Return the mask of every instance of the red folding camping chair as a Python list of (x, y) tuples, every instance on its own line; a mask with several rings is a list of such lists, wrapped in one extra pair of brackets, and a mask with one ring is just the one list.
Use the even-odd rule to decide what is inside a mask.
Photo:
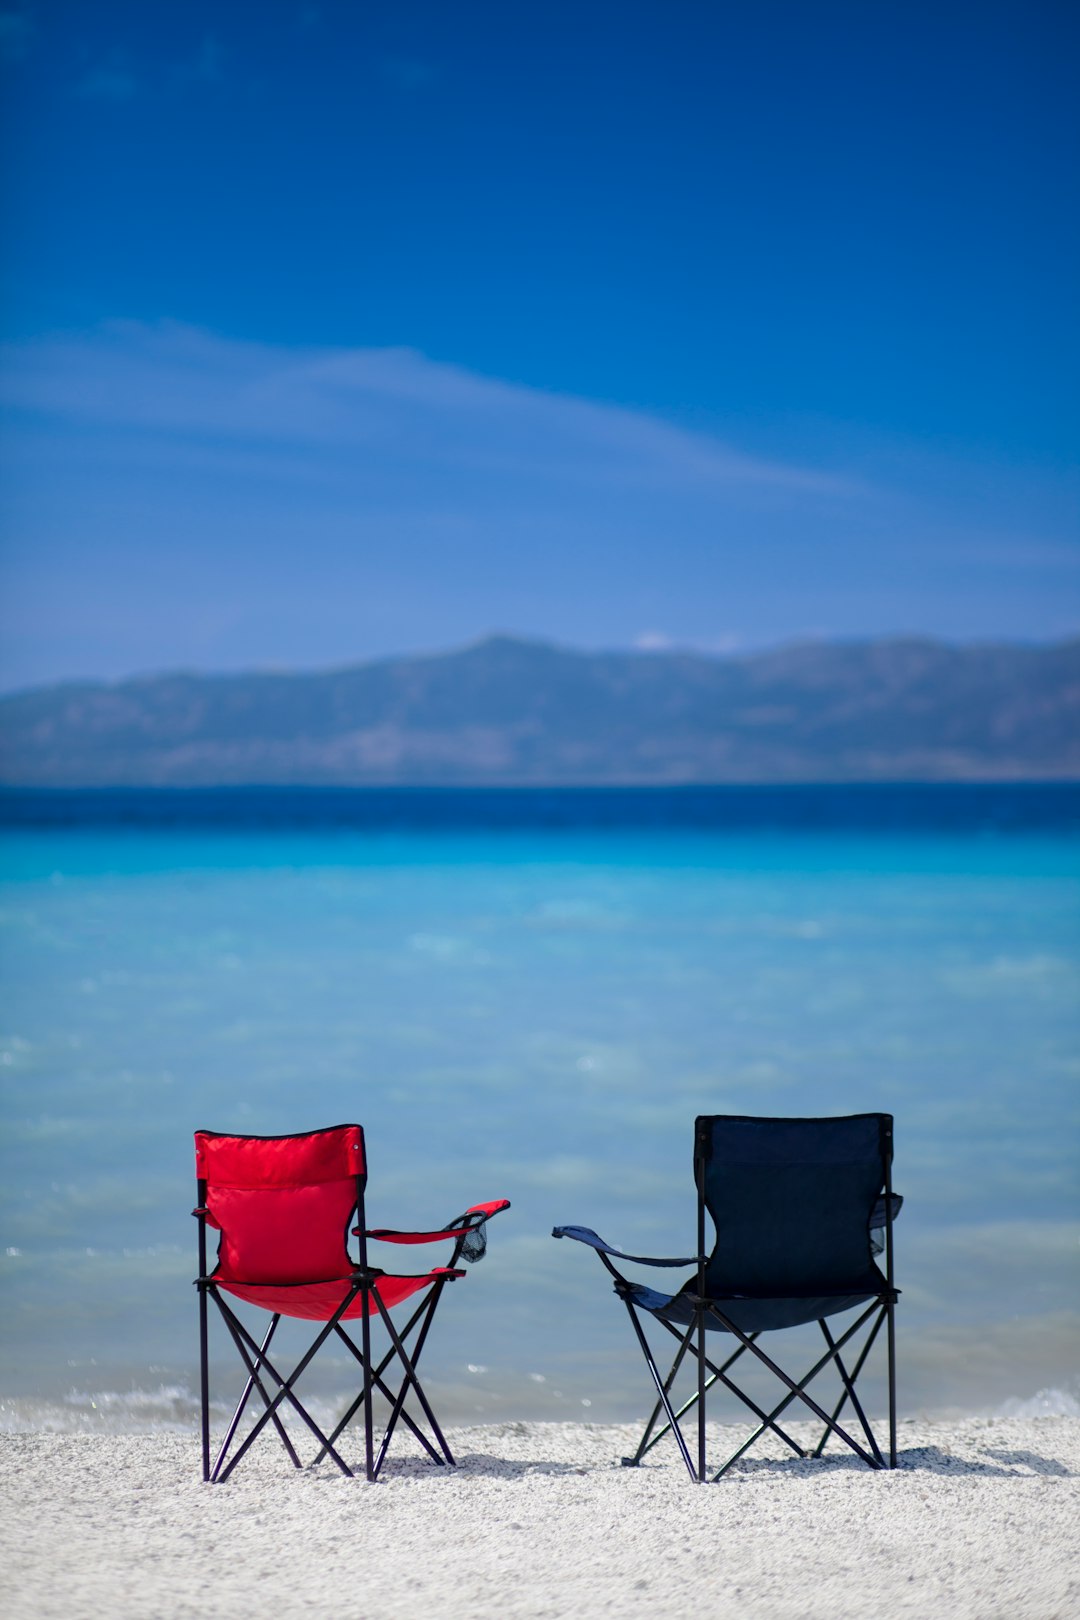
[[(199, 1237), (199, 1276), (202, 1479), (223, 1483), (267, 1425), (273, 1425), (295, 1467), (302, 1466), (282, 1419), (282, 1408), (291, 1408), (321, 1444), (315, 1463), (328, 1455), (347, 1476), (354, 1474), (336, 1447), (349, 1422), (363, 1409), (366, 1479), (377, 1479), (397, 1424), (402, 1422), (437, 1465), (455, 1462), (417, 1376), (416, 1366), (445, 1285), (465, 1275), (457, 1263), (480, 1260), (486, 1248), (486, 1221), (509, 1205), (505, 1199), (475, 1205), (439, 1231), (367, 1230), (365, 1214), (366, 1158), (363, 1128), (349, 1124), (306, 1133), (269, 1138), (195, 1132)], [(328, 1437), (296, 1396), (295, 1384), (332, 1334), (347, 1347), (362, 1369), (361, 1391)], [(212, 1467), (210, 1458), (208, 1302), (214, 1300), (248, 1375), (247, 1381)], [(390, 1273), (368, 1264), (368, 1239), (408, 1245), (440, 1241), (453, 1243), (449, 1264), (411, 1275)], [(322, 1323), (317, 1336), (289, 1374), (282, 1374), (267, 1354), (282, 1315)], [(225, 1293), (264, 1309), (272, 1318), (259, 1343), (224, 1297)], [(389, 1415), (377, 1455), (374, 1449), (373, 1399), (377, 1390), (389, 1404)], [(425, 1295), (400, 1333), (390, 1319), (391, 1308), (420, 1293)], [(253, 1392), (264, 1407), (240, 1444), (232, 1449), (238, 1428)], [(372, 1356), (371, 1319), (380, 1317), (391, 1346), (377, 1363)], [(207, 1226), (221, 1233), (215, 1270), (207, 1271)], [(429, 1427), (431, 1439), (405, 1404), (411, 1389)], [(349, 1226), (355, 1212), (359, 1256), (349, 1255)], [(360, 1346), (342, 1324), (360, 1318)], [(399, 1362), (402, 1379), (396, 1392), (388, 1382)]]

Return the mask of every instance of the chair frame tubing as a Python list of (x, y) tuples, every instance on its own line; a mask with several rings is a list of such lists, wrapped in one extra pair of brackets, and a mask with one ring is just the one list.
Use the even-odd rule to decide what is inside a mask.
[[(200, 1350), (200, 1426), (203, 1482), (223, 1484), (268, 1424), (272, 1423), (295, 1468), (302, 1465), (278, 1412), (287, 1401), (321, 1445), (311, 1467), (328, 1455), (348, 1478), (355, 1475), (336, 1448), (336, 1443), (362, 1406), (364, 1417), (364, 1473), (368, 1482), (376, 1482), (398, 1422), (402, 1421), (438, 1466), (453, 1465), (455, 1461), (415, 1370), (447, 1278), (438, 1279), (399, 1334), (379, 1293), (378, 1280), (383, 1273), (369, 1267), (364, 1201), (364, 1175), (356, 1176), (359, 1260), (344, 1298), (287, 1377), (278, 1369), (267, 1354), (282, 1315), (274, 1312), (261, 1344), (254, 1339), (207, 1271), (206, 1179), (197, 1181), (199, 1334)], [(295, 1384), (332, 1332), (340, 1337), (363, 1369), (361, 1392), (327, 1437), (295, 1395)], [(247, 1373), (247, 1380), (213, 1464), (211, 1460), (209, 1385), (210, 1375), (208, 1301), (212, 1297)], [(264, 1409), (236, 1450), (228, 1455), (252, 1392), (259, 1394)], [(386, 1328), (391, 1346), (377, 1366), (373, 1365), (371, 1338), (372, 1305)], [(375, 1457), (373, 1399), (376, 1389), (388, 1400), (391, 1414)], [(345, 1314), (358, 1296), (362, 1302), (361, 1341), (359, 1348), (342, 1325)], [(438, 1451), (404, 1405), (411, 1387), (438, 1443)], [(383, 1376), (394, 1361), (400, 1361), (404, 1376), (396, 1393)], [(411, 1356), (405, 1347), (407, 1339), (415, 1327), (420, 1327)], [(458, 1238), (450, 1266), (457, 1262), (466, 1238)], [(260, 1375), (267, 1374), (277, 1388), (270, 1394)]]
[[(404, 1343), (419, 1320), (426, 1314), (426, 1319), (411, 1358), (414, 1370), (418, 1360), (438, 1296), (445, 1285), (441, 1280), (435, 1284), (429, 1297), (421, 1302), (399, 1336)], [(397, 1355), (392, 1347), (371, 1374), (372, 1382), (395, 1407), (400, 1404), (382, 1379), (382, 1375)], [(330, 1437), (331, 1442), (335, 1442), (361, 1408), (368, 1397), (367, 1387), (363, 1386), (360, 1392), (335, 1427)], [(421, 1430), (402, 1405), (398, 1415), (437, 1464), (446, 1460), (440, 1457)], [(336, 1328), (337, 1333), (359, 1364), (363, 1367), (363, 1354), (339, 1322)], [(374, 1463), (374, 1472), (377, 1477), (392, 1432), (392, 1422), (383, 1438), (379, 1456)], [(318, 1464), (326, 1454), (325, 1449), (314, 1458), (312, 1466)]]
[(889, 1467), (894, 1470), (897, 1465), (896, 1400), (895, 1286), (894, 1277), (892, 1160), (893, 1156), (893, 1131), (891, 1120), (886, 1129), (885, 1180), (885, 1213), (886, 1275), (888, 1291), (887, 1318), (887, 1348), (889, 1415)]

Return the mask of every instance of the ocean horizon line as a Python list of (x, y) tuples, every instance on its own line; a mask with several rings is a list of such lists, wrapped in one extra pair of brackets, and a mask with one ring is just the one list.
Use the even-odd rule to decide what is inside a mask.
[(0, 830), (108, 826), (252, 828), (287, 826), (402, 830), (588, 830), (805, 831), (1005, 832), (1031, 830), (1080, 831), (1080, 781), (1065, 777), (1048, 780), (621, 784), (501, 784), (481, 785), (417, 783), (330, 785), (312, 783), (68, 786), (0, 785)]

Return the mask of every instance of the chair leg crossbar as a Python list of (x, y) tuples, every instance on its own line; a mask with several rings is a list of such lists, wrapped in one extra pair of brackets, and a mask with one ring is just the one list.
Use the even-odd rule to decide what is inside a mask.
[[(443, 1284), (437, 1284), (431, 1297), (419, 1306), (399, 1335), (377, 1296), (377, 1303), (391, 1339), (391, 1348), (371, 1373), (369, 1382), (390, 1402), (391, 1409), (378, 1454), (371, 1465), (371, 1479), (378, 1477), (398, 1421), (402, 1421), (435, 1464), (442, 1466), (455, 1461), (416, 1375), (415, 1371), (434, 1313)], [(370, 1392), (365, 1385), (336, 1426), (330, 1437), (330, 1445), (335, 1442), (362, 1408), (365, 1412), (365, 1432), (370, 1411)], [(417, 1396), (441, 1449), (442, 1456), (404, 1406), (410, 1385), (414, 1386)], [(406, 1374), (396, 1395), (387, 1386), (382, 1375), (398, 1356), (402, 1359)], [(339, 1323), (335, 1331), (361, 1366), (365, 1365), (364, 1354)], [(405, 1353), (404, 1344), (417, 1324), (421, 1324), (411, 1358)], [(326, 1447), (316, 1456), (312, 1466), (320, 1462), (327, 1453)]]
[[(760, 1420), (756, 1428), (711, 1478), (716, 1482), (769, 1430), (800, 1458), (820, 1457), (830, 1437), (835, 1436), (872, 1469), (896, 1467), (895, 1403), (892, 1349), (892, 1305), (874, 1300), (836, 1340), (824, 1318), (818, 1321), (827, 1349), (800, 1381), (793, 1380), (759, 1345), (760, 1333), (744, 1333), (709, 1300), (696, 1305), (691, 1323), (684, 1332), (658, 1316), (660, 1323), (679, 1345), (667, 1376), (662, 1377), (630, 1293), (617, 1287), (627, 1310), (658, 1396), (634, 1456), (622, 1458), (623, 1466), (635, 1466), (668, 1434), (673, 1434), (691, 1479), (705, 1481), (705, 1395), (717, 1382), (730, 1391)], [(890, 1446), (887, 1464), (854, 1386), (884, 1323), (889, 1325)], [(771, 1371), (788, 1390), (770, 1412), (758, 1405), (729, 1375), (729, 1370), (747, 1351)], [(814, 1449), (805, 1451), (776, 1421), (798, 1399), (825, 1425)], [(710, 1315), (738, 1341), (737, 1348), (718, 1366), (705, 1352), (704, 1316)], [(807, 1391), (807, 1386), (830, 1364), (836, 1368), (843, 1389), (832, 1411), (828, 1413)], [(698, 1387), (674, 1410), (671, 1396), (673, 1385), (689, 1353), (698, 1366)], [(696, 1466), (678, 1421), (697, 1407), (698, 1439)], [(850, 1371), (840, 1353), (873, 1316), (873, 1323)], [(840, 1415), (850, 1401), (866, 1443), (865, 1447), (839, 1423)]]
[[(273, 1425), (294, 1467), (303, 1466), (280, 1415), (284, 1405), (292, 1409), (320, 1445), (311, 1467), (329, 1456), (347, 1478), (355, 1475), (336, 1447), (340, 1437), (362, 1410), (364, 1423), (364, 1475), (371, 1483), (377, 1479), (398, 1422), (402, 1423), (439, 1467), (455, 1462), (416, 1373), (416, 1368), (443, 1286), (439, 1281), (399, 1333), (376, 1287), (358, 1283), (346, 1296), (337, 1311), (323, 1324), (311, 1345), (287, 1377), (274, 1364), (268, 1353), (281, 1316), (274, 1313), (261, 1343), (256, 1340), (218, 1290), (208, 1282), (203, 1293), (213, 1298), (247, 1373), (246, 1382), (212, 1466), (210, 1461), (208, 1391), (205, 1374), (203, 1380), (203, 1479), (211, 1483), (224, 1483), (269, 1423)], [(363, 1371), (362, 1389), (328, 1437), (296, 1396), (295, 1384), (331, 1334), (339, 1336)], [(369, 1294), (392, 1345), (376, 1366), (372, 1360), (370, 1336), (371, 1315), (366, 1310), (361, 1319), (361, 1345), (357, 1345), (342, 1324), (342, 1318), (359, 1293)], [(390, 1406), (390, 1416), (375, 1456), (373, 1400), (377, 1391)], [(257, 1394), (264, 1408), (238, 1446), (231, 1449), (252, 1394)], [(404, 1405), (410, 1390), (421, 1407), (438, 1447), (430, 1439)], [(400, 1361), (403, 1377), (396, 1392), (384, 1376), (395, 1361)], [(411, 1355), (405, 1346), (413, 1329), (419, 1329)]]

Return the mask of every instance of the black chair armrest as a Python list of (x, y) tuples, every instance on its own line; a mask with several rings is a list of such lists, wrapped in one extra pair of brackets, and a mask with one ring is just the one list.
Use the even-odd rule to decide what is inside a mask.
[(660, 1267), (682, 1267), (699, 1264), (699, 1256), (658, 1258), (640, 1256), (621, 1251), (609, 1245), (591, 1229), (579, 1226), (562, 1226), (553, 1228), (552, 1234), (553, 1238), (567, 1238), (584, 1243), (599, 1252), (639, 1264)]

